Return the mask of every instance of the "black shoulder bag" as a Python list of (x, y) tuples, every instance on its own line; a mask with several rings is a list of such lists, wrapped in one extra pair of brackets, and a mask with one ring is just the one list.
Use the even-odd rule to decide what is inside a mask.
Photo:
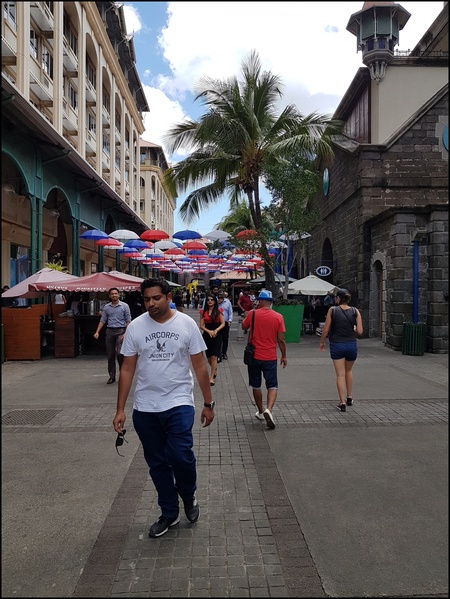
[(251, 342), (253, 335), (253, 330), (255, 315), (255, 311), (253, 308), (252, 320), (248, 342), (244, 350), (244, 354), (243, 359), (244, 363), (248, 366), (252, 365), (254, 358), (255, 347)]

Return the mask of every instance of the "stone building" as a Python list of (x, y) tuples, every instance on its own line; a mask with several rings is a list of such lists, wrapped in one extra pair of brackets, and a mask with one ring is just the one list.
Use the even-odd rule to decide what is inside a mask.
[(321, 221), (310, 233), (301, 261), (302, 274), (315, 271), (322, 265), (332, 269), (326, 280), (350, 290), (354, 304), (361, 310), (366, 333), (393, 349), (401, 349), (406, 323), (424, 323), (426, 352), (448, 353), (448, 5), (446, 1), (440, 14), (411, 52), (393, 52), (402, 29), (411, 15), (395, 2), (366, 2), (361, 11), (351, 16), (347, 29), (357, 36), (358, 49), (362, 51), (364, 67), (360, 68), (334, 114), (344, 125), (343, 134), (334, 140), (334, 160), (324, 168), (322, 190), (311, 202), (320, 208)]

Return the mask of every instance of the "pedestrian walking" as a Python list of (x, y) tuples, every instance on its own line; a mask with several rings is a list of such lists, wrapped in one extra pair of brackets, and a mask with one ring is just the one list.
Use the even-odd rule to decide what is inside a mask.
[(173, 297), (173, 302), (175, 303), (176, 307), (176, 309), (180, 312), (184, 312), (183, 306), (183, 302), (181, 293), (178, 291), (176, 291), (174, 296)]
[(226, 292), (219, 290), (218, 295), (218, 305), (223, 311), (224, 318), (225, 322), (225, 326), (222, 330), (221, 345), (217, 361), (219, 363), (223, 360), (228, 360), (227, 351), (228, 351), (229, 337), (230, 330), (233, 319), (233, 309), (232, 305), (230, 301), (226, 296)]
[(115, 382), (116, 378), (116, 358), (120, 369), (123, 361), (123, 357), (120, 352), (120, 348), (127, 328), (131, 321), (131, 313), (128, 304), (120, 300), (120, 294), (118, 288), (110, 288), (108, 292), (110, 301), (103, 307), (101, 317), (93, 337), (97, 339), (102, 328), (106, 325), (106, 335), (105, 339), (109, 378), (106, 384), (111, 384)]
[[(262, 290), (258, 297), (258, 308), (248, 312), (241, 325), (244, 331), (251, 329), (251, 342), (255, 348), (253, 363), (247, 366), (248, 370), (249, 384), (252, 388), (253, 396), (258, 410), (255, 415), (261, 421), (266, 421), (268, 428), (276, 428), (272, 412), (277, 398), (278, 390), (277, 363), (277, 345), (281, 353), (280, 364), (284, 369), (287, 365), (286, 353), (287, 349), (284, 337), (285, 330), (285, 323), (282, 315), (272, 310), (273, 297), (270, 290)], [(266, 409), (263, 409), (262, 382), (263, 376), (267, 392), (266, 403)], [(252, 326), (252, 318), (254, 314), (254, 321)]]
[(217, 373), (217, 361), (221, 347), (221, 342), (222, 330), (225, 326), (223, 311), (218, 305), (218, 298), (212, 293), (207, 293), (205, 299), (205, 308), (200, 310), (200, 329), (204, 340), (207, 347), (206, 351), (206, 355), (210, 368), (210, 386), (214, 386)]
[(320, 340), (320, 351), (325, 351), (325, 340), (329, 335), (330, 356), (333, 362), (336, 375), (336, 384), (339, 396), (339, 402), (337, 409), (341, 412), (346, 412), (346, 406), (353, 405), (352, 391), (353, 381), (352, 369), (357, 357), (357, 336), (361, 336), (363, 332), (362, 318), (358, 309), (348, 305), (351, 295), (347, 289), (338, 289), (335, 298), (336, 306), (329, 307)]
[(242, 288), (242, 292), (239, 296), (237, 303), (239, 313), (244, 319), (247, 314), (253, 307), (253, 301), (250, 296), (250, 288)]
[(140, 286), (147, 312), (133, 320), (127, 329), (122, 349), (123, 363), (118, 387), (117, 410), (112, 424), (123, 444), (125, 432), (125, 407), (135, 373), (137, 371), (133, 408), (133, 424), (141, 442), (150, 474), (158, 495), (158, 504), (161, 509), (161, 516), (149, 529), (149, 537), (160, 537), (179, 521), (179, 497), (183, 500), (185, 514), (189, 522), (194, 523), (199, 519), (200, 508), (196, 496), (196, 459), (193, 449), (193, 428), (195, 413), (193, 390), (194, 386), (191, 365), (195, 373), (204, 401), (201, 417), (203, 427), (209, 426), (214, 418), (214, 405), (209, 384), (207, 366), (203, 351), (207, 348), (196, 323), (191, 317), (170, 307), (171, 293), (166, 279), (145, 279)]

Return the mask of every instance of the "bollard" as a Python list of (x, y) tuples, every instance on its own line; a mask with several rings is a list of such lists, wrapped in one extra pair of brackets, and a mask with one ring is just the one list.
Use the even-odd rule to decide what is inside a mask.
[(242, 324), (243, 320), (242, 316), (239, 316), (238, 319), (237, 330), (236, 341), (243, 341), (244, 337), (244, 332), (242, 329)]

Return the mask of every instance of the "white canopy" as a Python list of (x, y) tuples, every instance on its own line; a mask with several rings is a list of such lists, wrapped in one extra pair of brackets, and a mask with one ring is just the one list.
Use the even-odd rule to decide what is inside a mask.
[(326, 295), (335, 292), (337, 286), (333, 285), (322, 279), (314, 275), (308, 275), (308, 276), (293, 282), (288, 285), (288, 294), (318, 295)]

